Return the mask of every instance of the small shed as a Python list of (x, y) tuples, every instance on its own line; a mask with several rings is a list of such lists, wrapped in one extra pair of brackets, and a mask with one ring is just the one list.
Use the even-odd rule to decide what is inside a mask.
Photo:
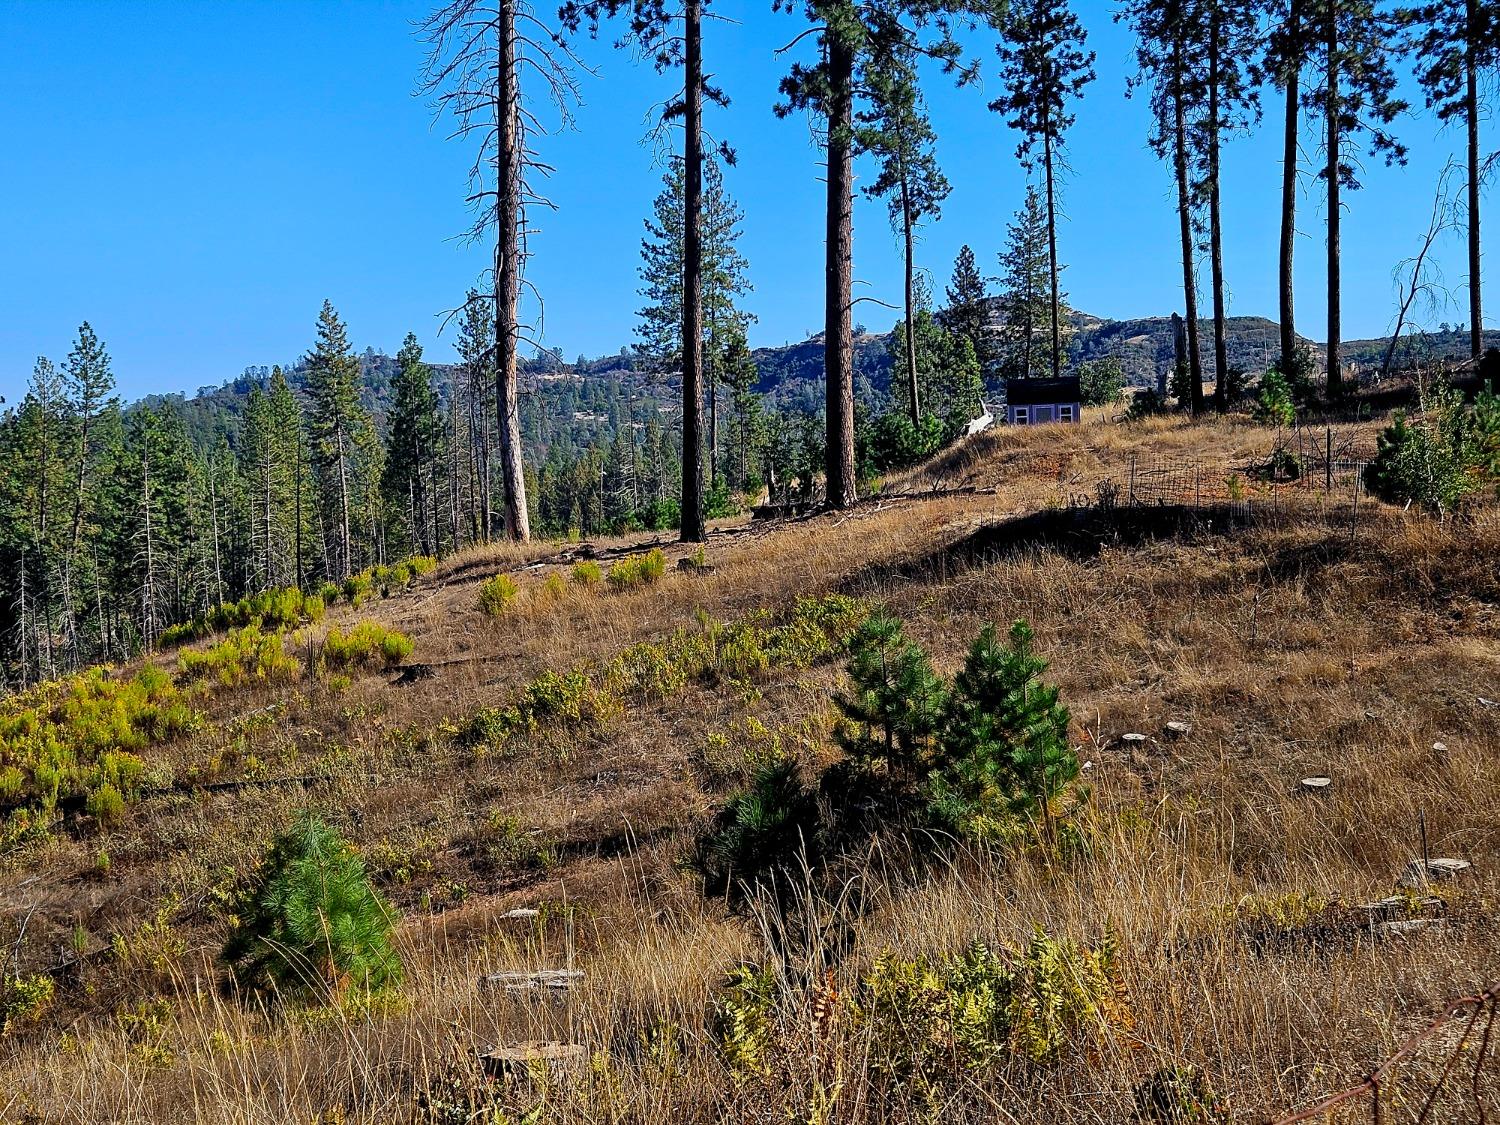
[(1058, 378), (1036, 378), (1010, 381), (1007, 385), (1006, 422), (1012, 425), (1027, 425), (1053, 423), (1077, 423), (1081, 421), (1081, 398), (1080, 379), (1074, 375)]

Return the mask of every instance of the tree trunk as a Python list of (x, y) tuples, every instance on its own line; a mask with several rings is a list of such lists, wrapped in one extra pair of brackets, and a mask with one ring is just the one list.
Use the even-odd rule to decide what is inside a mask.
[(683, 451), (680, 541), (701, 543), (707, 539), (703, 507), (704, 483), (702, 425), (703, 372), (702, 309), (702, 81), (701, 0), (686, 0), (684, 19), (684, 156), (683, 311)]
[(1178, 207), (1184, 283), (1185, 320), (1191, 412), (1196, 416), (1203, 410), (1201, 363), (1198, 342), (1198, 316), (1188, 172), (1185, 108), (1183, 100), (1181, 46), (1180, 42), (1173, 47), (1174, 159), (1178, 193)]
[(1328, 66), (1325, 105), (1327, 162), (1325, 172), (1328, 187), (1327, 288), (1327, 390), (1330, 397), (1341, 395), (1343, 388), (1341, 349), (1341, 313), (1340, 242), (1341, 212), (1339, 175), (1341, 132), (1339, 121), (1339, 85), (1337, 8), (1330, 4), (1325, 31)]
[(1215, 382), (1214, 400), (1216, 409), (1222, 414), (1227, 408), (1228, 359), (1227, 352), (1227, 323), (1223, 261), (1220, 198), (1220, 34), (1219, 11), (1216, 5), (1211, 13), (1209, 32), (1209, 93), (1208, 162), (1211, 278), (1214, 322)]
[(1477, 362), (1483, 353), (1483, 329), (1481, 285), (1480, 226), (1480, 181), (1478, 67), (1476, 57), (1479, 14), (1478, 0), (1466, 0), (1465, 89), (1465, 109), (1467, 140), (1467, 231), (1469, 282), (1470, 345), (1471, 357)]
[(339, 533), (340, 537), (339, 548), (342, 556), (335, 561), (341, 570), (340, 578), (347, 578), (353, 573), (350, 511), (349, 504), (349, 489), (343, 427), (343, 421), (339, 418), (336, 431), (338, 456), (340, 519)]
[(1294, 307), (1293, 274), (1297, 180), (1299, 157), (1299, 131), (1301, 0), (1290, 0), (1286, 37), (1288, 48), (1283, 64), (1287, 69), (1284, 79), (1286, 87), (1285, 98), (1279, 271), (1280, 371), (1288, 375), (1295, 365), (1297, 346)]
[[(904, 302), (906, 323), (905, 354), (911, 422), (914, 428), (920, 428), (921, 416), (916, 357), (914, 311), (914, 244), (913, 219), (907, 170), (903, 154), (900, 158), (900, 182), (904, 244)], [(898, 144), (904, 149), (904, 138), (898, 138)]]
[(507, 533), (514, 541), (530, 540), (529, 514), (526, 495), (517, 392), (517, 366), (519, 335), (517, 316), (521, 260), (519, 238), (520, 229), (522, 142), (520, 135), (520, 99), (517, 69), (515, 16), (517, 0), (499, 0), (499, 71), (496, 103), (497, 125), (497, 225), (493, 274), (495, 287), (496, 403)]
[(825, 315), (826, 468), (828, 505), (835, 508), (845, 508), (856, 500), (853, 381), (852, 269), (853, 173), (852, 147), (854, 58), (852, 48), (832, 31), (826, 35), (829, 70), (827, 164), (827, 229)]
[(1060, 286), (1056, 234), (1054, 166), (1050, 129), (1044, 133), (1044, 158), (1047, 200), (1047, 214), (1050, 292), (1051, 356), (1051, 372), (1054, 379), (1061, 378)]

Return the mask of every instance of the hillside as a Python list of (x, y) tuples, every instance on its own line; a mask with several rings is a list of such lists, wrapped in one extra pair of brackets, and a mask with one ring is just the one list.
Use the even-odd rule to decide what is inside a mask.
[[(680, 400), (680, 373), (658, 373), (627, 347), (616, 353), (567, 363), (547, 352), (522, 363), (532, 393), (523, 398), (522, 414), (528, 457), (541, 464), (553, 442), (562, 440), (578, 448), (613, 435), (612, 417), (627, 409), (642, 415), (658, 410), (676, 411)], [(1171, 367), (1174, 346), (1171, 317), (1112, 320), (1073, 311), (1067, 343), (1070, 363), (1112, 358), (1119, 361), (1131, 386), (1150, 386)], [(817, 413), (823, 404), (823, 348), (821, 335), (801, 342), (753, 349), (761, 391), (768, 408)], [(207, 443), (221, 428), (234, 440), (249, 389), (263, 383), (270, 368), (257, 367), (218, 387), (204, 387), (182, 403), (191, 434)], [(1260, 317), (1230, 317), (1229, 322), (1229, 364), (1255, 374), (1273, 363), (1280, 345), (1276, 322)], [(890, 333), (863, 332), (855, 341), (856, 394), (862, 402), (879, 403), (889, 394), (891, 373)], [(394, 357), (368, 348), (361, 356), (364, 404), (382, 427), (396, 365)], [(1405, 338), (1397, 361), (1454, 359), (1467, 356), (1468, 338), (1457, 330)], [(1388, 343), (1385, 339), (1345, 341), (1344, 351), (1349, 364), (1377, 369)], [(446, 402), (455, 372), (449, 364), (432, 364), (441, 399)], [(1211, 324), (1205, 320), (1199, 346), (1206, 370), (1212, 370)], [(289, 368), (294, 387), (304, 385), (300, 362)], [(1499, 330), (1486, 338), (1500, 347)]]
[[(46, 1002), (7, 1001), (0, 1119), (39, 1122), (457, 1122), (922, 1121), (1127, 1122), (1164, 1084), (1224, 1110), (1202, 1120), (1264, 1121), (1352, 1085), (1453, 1000), (1500, 982), (1500, 572), (1500, 512), (1446, 524), (1354, 494), (1342, 474), (1330, 493), (1257, 481), (1279, 435), (1241, 419), (1117, 426), (1092, 416), (1084, 426), (991, 431), (958, 445), (845, 514), (715, 528), (700, 566), (671, 542), (660, 581), (621, 589), (574, 582), (574, 562), (644, 551), (652, 538), (478, 550), (293, 634), (291, 676), (206, 688), (190, 699), (201, 717), (143, 749), (149, 783), (117, 814), (83, 810), (11, 837), (0, 871), (16, 979), (50, 978)], [(880, 823), (747, 902), (708, 893), (689, 860), (717, 812), (767, 761), (786, 762), (827, 801), (847, 800), (837, 696), (848, 693), (844, 623), (885, 606), (950, 676), (983, 626), (1027, 618), (1070, 719), (1087, 792), (1068, 786), (1068, 848), (1038, 846), (1025, 831), (991, 848)], [(217, 959), (267, 841), (310, 808), (347, 835), (393, 909), (405, 980), (393, 994), (305, 1007), (240, 993)], [(1500, 1085), (1460, 1021), (1399, 1069), (1403, 1109), (1437, 1083), (1437, 1121), (1500, 1114)], [(317, 675), (303, 661), (360, 620), (403, 630), (415, 646), (398, 668)], [(1396, 880), (1423, 850), (1473, 864), (1452, 880), (1400, 891)], [(503, 571), (520, 592), (498, 619), (480, 611), (480, 583)], [(570, 987), (509, 990), (492, 975), (571, 969)], [(1177, 505), (1120, 503), (1148, 480), (1178, 483)], [(1081, 964), (1106, 983), (1072, 1009), (1048, 988), (1074, 996)], [(1339, 448), (1368, 449), (1379, 422), (1335, 431)], [(974, 978), (1021, 992), (970, 992), (960, 1020), (948, 1000)], [(1027, 948), (1066, 967), (1056, 977), (1026, 977)]]

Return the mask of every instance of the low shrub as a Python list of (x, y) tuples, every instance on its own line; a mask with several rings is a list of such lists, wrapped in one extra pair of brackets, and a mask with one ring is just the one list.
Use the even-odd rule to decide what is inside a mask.
[(1253, 415), (1258, 422), (1277, 427), (1290, 427), (1296, 423), (1296, 406), (1289, 380), (1279, 371), (1272, 367), (1262, 377)]
[(873, 1067), (897, 1080), (924, 1085), (963, 1080), (968, 1072), (989, 1067), (1007, 1056), (1021, 1056), (1040, 1063), (1058, 1062), (1068, 1047), (1107, 1027), (1129, 1028), (1132, 1024), (1112, 935), (1107, 932), (1098, 948), (1086, 948), (1066, 938), (1053, 938), (1038, 926), (1025, 949), (997, 951), (978, 941), (962, 952), (935, 960), (881, 955), (862, 985), (855, 1003), (858, 1023), (870, 1040)]
[(594, 586), (599, 584), (603, 577), (601, 567), (597, 562), (590, 560), (584, 560), (574, 564), (571, 573), (572, 581), (576, 584), (584, 586)]
[(330, 628), (325, 638), (322, 656), (325, 667), (341, 669), (364, 668), (377, 670), (394, 667), (411, 655), (414, 645), (406, 635), (375, 622), (360, 622), (346, 634), (336, 628)]
[(816, 796), (803, 784), (795, 759), (783, 758), (765, 762), (756, 768), (746, 789), (729, 799), (699, 841), (697, 863), (704, 877), (706, 893), (716, 895), (750, 889), (786, 870), (795, 862), (800, 849), (811, 844), (817, 828)]
[(180, 674), (189, 681), (214, 681), (221, 687), (236, 687), (252, 681), (263, 683), (286, 682), (295, 679), (301, 670), (296, 657), (285, 652), (282, 632), (264, 633), (257, 625), (247, 625), (230, 632), (222, 642), (205, 650), (181, 652), (178, 662)]
[(370, 883), (364, 864), (351, 846), (333, 829), (309, 815), (274, 841), (255, 878), (240, 897), (236, 925), (222, 953), (243, 983), (257, 989), (275, 988), (286, 995), (327, 1001), (352, 986), (370, 992), (398, 984), (402, 967), (393, 943), (394, 914)]
[(654, 583), (662, 577), (665, 571), (665, 556), (659, 548), (654, 548), (649, 551), (623, 559), (612, 565), (607, 576), (609, 584), (616, 589), (621, 590)]
[(498, 617), (505, 613), (515, 599), (518, 593), (517, 582), (507, 574), (499, 573), (484, 581), (479, 588), (479, 601), (481, 608), (487, 616)]
[(1456, 510), (1466, 498), (1500, 479), (1500, 398), (1483, 391), (1471, 408), (1456, 390), (1440, 387), (1422, 395), (1420, 413), (1410, 418), (1398, 411), (1389, 427), (1379, 436), (1377, 457), (1366, 467), (1364, 481), (1373, 493), (1392, 503), (1414, 503), (1440, 515)]
[(86, 811), (104, 825), (113, 825), (123, 818), (125, 807), (125, 801), (119, 790), (113, 784), (105, 783), (89, 795), (86, 802)]
[(55, 996), (55, 982), (49, 974), (9, 974), (0, 980), (0, 1034), (7, 1034), (27, 1026), (39, 1023), (51, 1007)]

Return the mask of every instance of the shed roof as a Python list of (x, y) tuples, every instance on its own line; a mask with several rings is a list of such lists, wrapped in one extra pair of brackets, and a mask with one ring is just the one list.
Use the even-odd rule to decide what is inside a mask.
[(1006, 388), (1007, 402), (1011, 405), (1027, 405), (1061, 403), (1077, 403), (1081, 401), (1080, 379), (1076, 376), (1067, 376), (1059, 378), (1038, 378), (1009, 381)]

